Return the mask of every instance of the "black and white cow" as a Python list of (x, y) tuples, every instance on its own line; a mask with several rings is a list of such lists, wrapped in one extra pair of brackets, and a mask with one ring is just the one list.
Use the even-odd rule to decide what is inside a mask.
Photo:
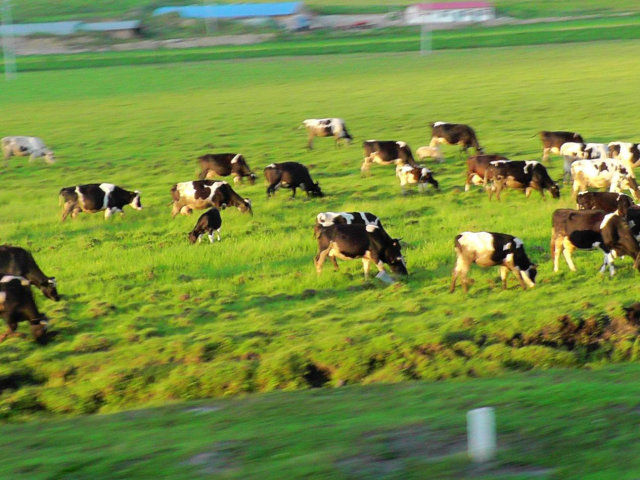
[(37, 137), (19, 136), (4, 137), (1, 141), (4, 160), (7, 160), (13, 156), (20, 157), (29, 156), (32, 163), (36, 158), (43, 157), (46, 163), (50, 164), (54, 164), (56, 160), (53, 151), (47, 147), (42, 139)]
[(375, 265), (381, 274), (385, 273), (384, 264), (388, 264), (392, 272), (402, 275), (408, 275), (405, 262), (401, 252), (400, 239), (392, 239), (377, 226), (356, 224), (344, 225), (333, 225), (326, 227), (316, 223), (314, 231), (318, 244), (318, 253), (314, 259), (314, 263), (317, 273), (321, 274), (323, 265), (328, 255), (332, 260), (336, 271), (338, 267), (335, 257), (345, 260), (362, 258), (365, 280), (368, 276), (371, 264)]
[(459, 145), (462, 151), (466, 153), (469, 148), (475, 148), (477, 154), (483, 153), (483, 150), (479, 143), (474, 129), (468, 125), (443, 122), (435, 122), (430, 125), (432, 132), (432, 138), (429, 146), (434, 147), (440, 144)]
[(119, 212), (124, 216), (123, 207), (128, 205), (137, 210), (142, 210), (140, 198), (140, 192), (136, 190), (132, 192), (112, 184), (108, 183), (103, 183), (99, 184), (89, 184), (62, 188), (59, 193), (60, 199), (60, 203), (65, 202), (61, 219), (63, 223), (69, 214), (75, 219), (80, 212), (91, 213), (96, 213), (103, 210), (105, 211), (105, 219), (109, 218), (115, 213)]
[(220, 177), (225, 177), (231, 175), (234, 177), (234, 184), (242, 184), (243, 178), (247, 178), (250, 185), (255, 184), (256, 175), (252, 172), (243, 155), (231, 153), (223, 153), (221, 154), (207, 154), (199, 157), (197, 161), (200, 168), (199, 179), (202, 180)]
[(338, 146), (340, 140), (344, 140), (348, 144), (352, 143), (353, 137), (347, 132), (345, 121), (339, 118), (326, 118), (322, 119), (307, 119), (302, 122), (307, 131), (308, 137), (308, 148), (313, 149), (313, 142), (315, 137), (329, 137), (333, 136), (335, 140), (335, 145)]
[(633, 172), (634, 168), (640, 164), (640, 144), (624, 142), (612, 142), (608, 144), (608, 149), (609, 157), (620, 162), (627, 167), (631, 174), (635, 176)]
[(7, 327), (7, 331), (0, 335), (0, 342), (4, 341), (7, 337), (23, 336), (17, 332), (18, 323), (24, 321), (28, 321), (34, 338), (39, 343), (45, 344), (47, 339), (48, 319), (44, 314), (40, 313), (37, 307), (31, 291), (30, 283), (26, 278), (3, 273), (0, 273), (0, 317), (2, 317)]
[(250, 199), (241, 197), (226, 181), (218, 182), (210, 180), (198, 180), (178, 183), (173, 186), (171, 190), (172, 201), (172, 216), (174, 219), (177, 214), (190, 215), (193, 209), (200, 210), (215, 207), (222, 210), (228, 206), (234, 206), (244, 213), (248, 212), (252, 215), (252, 205)]
[(573, 195), (576, 196), (578, 192), (585, 191), (590, 187), (597, 188), (608, 188), (610, 192), (620, 193), (624, 190), (629, 190), (636, 201), (640, 198), (640, 191), (637, 183), (635, 179), (630, 173), (629, 169), (620, 162), (613, 160), (583, 160), (574, 162), (571, 166), (571, 170), (573, 181)]
[(608, 158), (608, 146), (602, 143), (586, 143), (584, 149), (584, 156), (583, 158), (588, 160), (603, 159), (603, 160)]
[(18, 276), (26, 278), (30, 283), (39, 289), (48, 298), (57, 302), (61, 299), (57, 289), (56, 279), (45, 275), (35, 261), (31, 253), (23, 248), (9, 245), (0, 245), (0, 272), (10, 275)]
[(581, 144), (585, 143), (582, 136), (579, 134), (574, 132), (560, 131), (540, 131), (539, 133), (543, 146), (543, 154), (542, 161), (548, 161), (550, 152), (559, 156), (560, 150), (563, 144), (569, 142), (581, 143)]
[(554, 260), (554, 272), (559, 271), (559, 257), (562, 252), (570, 270), (576, 271), (572, 258), (572, 252), (577, 249), (588, 250), (599, 248), (604, 252), (604, 260), (600, 271), (604, 272), (608, 265), (612, 277), (615, 273), (614, 260), (617, 256), (624, 256), (628, 255), (635, 259), (634, 267), (640, 271), (640, 247), (626, 220), (615, 213), (607, 213), (602, 210), (582, 210), (558, 209), (553, 213), (552, 222), (551, 253)]
[(587, 144), (575, 142), (565, 142), (560, 148), (560, 154), (563, 158), (564, 161), (563, 166), (563, 180), (568, 183), (571, 179), (571, 165), (578, 160), (585, 159), (586, 157), (585, 149)]
[(467, 175), (465, 185), (465, 191), (469, 191), (472, 183), (475, 185), (485, 185), (485, 178), (487, 181), (493, 179), (490, 177), (485, 177), (486, 170), (490, 163), (501, 160), (508, 160), (508, 158), (503, 156), (492, 154), (482, 154), (478, 155), (469, 156), (466, 162), (467, 166)]
[(332, 225), (348, 225), (352, 224), (367, 225), (371, 225), (379, 227), (384, 230), (378, 216), (368, 212), (322, 212), (317, 215), (316, 222), (324, 227), (328, 227)]
[(537, 266), (532, 263), (526, 254), (522, 240), (511, 235), (491, 232), (464, 232), (456, 236), (454, 246), (457, 258), (452, 277), (450, 292), (454, 292), (457, 280), (460, 275), (464, 293), (468, 292), (468, 284), (467, 275), (472, 263), (482, 267), (499, 266), (503, 289), (507, 289), (507, 279), (509, 271), (513, 272), (524, 291), (527, 286), (534, 289), (537, 272)]
[(491, 177), (493, 184), (488, 190), (490, 200), (495, 190), (497, 200), (500, 200), (500, 193), (504, 187), (523, 190), (528, 198), (533, 190), (538, 190), (544, 198), (544, 191), (548, 190), (553, 198), (560, 198), (559, 186), (551, 179), (546, 169), (540, 162), (534, 161), (510, 161), (500, 160), (489, 163), (485, 171), (485, 184)]
[(273, 163), (267, 166), (264, 170), (265, 177), (268, 185), (267, 190), (267, 198), (274, 194), (278, 188), (286, 188), (292, 190), (292, 197), (295, 197), (297, 187), (306, 192), (307, 196), (324, 197), (318, 182), (313, 182), (307, 167), (297, 162), (284, 162), (282, 163)]
[(610, 192), (580, 192), (577, 196), (577, 209), (582, 210), (602, 210), (608, 213), (616, 213), (626, 218), (628, 210), (634, 205), (632, 198), (628, 195), (622, 193)]
[(400, 180), (402, 193), (405, 194), (407, 185), (418, 185), (419, 191), (422, 192), (426, 189), (428, 184), (432, 185), (437, 191), (439, 188), (439, 184), (435, 179), (431, 170), (423, 166), (404, 165), (396, 167), (396, 175)]
[(203, 235), (207, 234), (211, 244), (214, 240), (214, 232), (216, 233), (218, 241), (221, 241), (220, 231), (222, 223), (220, 212), (217, 208), (213, 207), (201, 215), (193, 229), (189, 234), (189, 239), (192, 244), (196, 242), (196, 241), (201, 242)]
[(406, 142), (400, 141), (388, 141), (368, 140), (363, 142), (364, 160), (361, 169), (361, 173), (363, 176), (368, 173), (372, 164), (375, 163), (381, 165), (389, 165), (393, 164), (397, 166), (401, 166), (408, 165), (417, 166), (410, 148)]

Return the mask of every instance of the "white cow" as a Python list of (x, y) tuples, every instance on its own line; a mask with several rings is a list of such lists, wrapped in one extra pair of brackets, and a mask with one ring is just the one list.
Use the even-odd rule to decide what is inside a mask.
[(339, 118), (325, 118), (323, 119), (307, 119), (302, 122), (308, 133), (308, 148), (313, 149), (313, 141), (315, 137), (328, 137), (333, 136), (335, 139), (335, 145), (338, 146), (338, 141), (342, 139), (349, 145), (353, 139), (346, 129), (346, 125), (344, 120)]
[(3, 158), (7, 161), (11, 156), (22, 157), (29, 156), (31, 162), (40, 157), (44, 157), (45, 162), (49, 164), (55, 164), (55, 157), (53, 151), (47, 148), (43, 140), (37, 137), (17, 136), (9, 136), (2, 139)]
[(585, 152), (585, 144), (577, 142), (566, 142), (560, 146), (560, 155), (564, 158), (563, 171), (563, 178), (565, 182), (569, 182), (571, 179), (571, 165), (577, 160), (587, 158)]
[(605, 159), (609, 158), (608, 151), (608, 145), (601, 143), (586, 143), (584, 149), (584, 159), (588, 159), (592, 160), (599, 159), (605, 160)]
[(634, 178), (627, 167), (621, 163), (615, 160), (581, 160), (573, 163), (571, 167), (571, 172), (573, 180), (573, 196), (575, 197), (579, 191), (587, 191), (588, 187), (601, 188), (609, 188), (610, 192), (622, 193), (623, 190), (629, 190), (636, 201), (640, 200), (640, 191)]
[(635, 166), (640, 165), (640, 145), (626, 142), (611, 142), (608, 146), (609, 157), (619, 161), (629, 168), (633, 177), (635, 177), (633, 170)]
[(435, 146), (422, 146), (416, 150), (416, 156), (421, 160), (428, 158), (432, 158), (440, 163), (444, 162), (444, 156), (440, 149), (437, 145)]

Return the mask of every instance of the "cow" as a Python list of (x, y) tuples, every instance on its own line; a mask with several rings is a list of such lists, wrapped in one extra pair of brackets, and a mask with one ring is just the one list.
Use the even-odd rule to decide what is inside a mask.
[(640, 164), (640, 144), (623, 142), (612, 142), (608, 144), (608, 149), (609, 157), (620, 162), (627, 167), (633, 177), (634, 176), (633, 169)]
[(396, 167), (396, 176), (400, 179), (401, 189), (403, 194), (406, 194), (406, 185), (412, 185), (417, 184), (420, 192), (422, 192), (427, 188), (427, 184), (431, 184), (437, 191), (439, 188), (439, 184), (434, 178), (432, 172), (428, 168), (421, 166), (404, 165)]
[(305, 127), (308, 135), (308, 141), (307, 145), (310, 150), (313, 148), (313, 142), (315, 137), (328, 137), (333, 136), (335, 140), (334, 146), (338, 146), (341, 139), (348, 144), (352, 143), (353, 137), (347, 132), (345, 121), (339, 118), (325, 118), (323, 119), (307, 119), (302, 122), (302, 126), (299, 128)]
[(129, 205), (136, 210), (143, 210), (140, 198), (140, 192), (136, 190), (132, 192), (112, 184), (108, 183), (102, 183), (100, 184), (88, 184), (62, 188), (59, 193), (60, 201), (60, 205), (64, 204), (61, 220), (63, 223), (70, 214), (74, 220), (80, 212), (91, 213), (96, 213), (103, 210), (105, 211), (105, 219), (109, 219), (114, 214), (118, 212), (124, 217), (124, 206)]
[(640, 198), (640, 191), (637, 183), (634, 177), (630, 173), (627, 167), (615, 160), (583, 160), (572, 163), (571, 170), (573, 181), (573, 193), (574, 197), (581, 191), (586, 191), (588, 187), (601, 188), (609, 188), (610, 192), (620, 193), (624, 190), (629, 190), (636, 201)]
[(584, 154), (583, 158), (588, 160), (603, 159), (607, 159), (609, 154), (608, 153), (608, 146), (604, 144), (600, 143), (586, 143), (584, 149)]
[(57, 290), (57, 283), (55, 277), (50, 277), (44, 274), (35, 261), (31, 253), (23, 248), (9, 245), (0, 245), (0, 272), (7, 274), (26, 278), (31, 284), (39, 289), (48, 298), (57, 302), (61, 298)]
[(320, 212), (316, 218), (316, 223), (326, 227), (336, 224), (337, 225), (348, 225), (352, 224), (367, 225), (374, 225), (384, 230), (379, 218), (374, 214), (367, 212)]
[(626, 218), (628, 210), (634, 205), (632, 198), (626, 194), (613, 192), (581, 192), (577, 194), (577, 209), (582, 210), (602, 210), (608, 213), (616, 213)]
[(640, 270), (640, 247), (626, 220), (615, 213), (607, 213), (602, 210), (582, 210), (558, 209), (553, 213), (552, 220), (551, 252), (554, 263), (554, 272), (559, 271), (559, 256), (563, 253), (568, 266), (571, 271), (576, 271), (572, 258), (572, 252), (576, 249), (589, 250), (598, 248), (604, 252), (604, 262), (599, 272), (603, 273), (608, 265), (611, 277), (615, 274), (614, 259), (618, 256), (633, 256), (635, 269)]
[(5, 137), (1, 140), (4, 160), (8, 160), (11, 156), (20, 157), (30, 156), (30, 162), (34, 162), (36, 158), (43, 157), (45, 162), (49, 164), (54, 164), (56, 160), (53, 151), (47, 147), (42, 139), (37, 137), (18, 136)]
[(222, 210), (228, 206), (234, 206), (244, 213), (248, 212), (253, 215), (251, 199), (241, 197), (226, 181), (200, 180), (177, 183), (171, 188), (172, 204), (172, 218), (181, 213), (185, 215), (190, 215), (193, 209), (200, 210), (215, 207)]
[(313, 181), (306, 166), (296, 162), (286, 162), (282, 163), (273, 163), (267, 166), (264, 170), (264, 174), (268, 184), (267, 193), (268, 198), (280, 188), (287, 188), (292, 190), (292, 199), (296, 194), (296, 189), (299, 188), (306, 192), (307, 196), (323, 197), (324, 195), (320, 188), (319, 183)]
[(220, 212), (217, 208), (214, 207), (201, 215), (193, 229), (189, 234), (189, 239), (192, 244), (196, 242), (196, 241), (201, 242), (203, 234), (207, 234), (211, 244), (213, 241), (213, 233), (216, 233), (218, 241), (221, 241), (220, 230), (222, 223)]
[(255, 184), (256, 175), (252, 172), (243, 155), (231, 153), (223, 153), (221, 154), (208, 154), (198, 157), (197, 161), (201, 171), (200, 172), (198, 178), (202, 180), (210, 179), (218, 177), (225, 177), (231, 175), (234, 177), (234, 184), (242, 184), (243, 178), (247, 178), (250, 185)]
[(417, 166), (410, 148), (406, 142), (400, 141), (385, 141), (369, 140), (362, 143), (364, 154), (364, 160), (361, 169), (361, 175), (363, 176), (369, 172), (371, 164), (375, 163), (381, 165), (389, 165), (393, 164), (397, 166), (402, 166), (407, 165)]
[(362, 257), (365, 280), (368, 278), (370, 267), (372, 263), (376, 266), (381, 274), (385, 275), (384, 264), (388, 264), (393, 274), (408, 275), (406, 264), (401, 252), (400, 239), (392, 239), (383, 233), (380, 228), (374, 225), (361, 225), (357, 224), (345, 225), (333, 225), (326, 227), (316, 223), (314, 231), (318, 244), (318, 253), (314, 259), (314, 265), (319, 276), (322, 272), (322, 268), (327, 256), (331, 257), (336, 270), (339, 269), (335, 257), (345, 260), (350, 260)]
[(568, 142), (572, 142), (584, 144), (583, 137), (579, 134), (574, 132), (560, 131), (540, 131), (539, 133), (543, 146), (543, 154), (542, 161), (549, 161), (549, 154), (553, 153), (559, 156), (560, 150), (563, 144)]
[(467, 152), (469, 148), (475, 148), (477, 154), (483, 153), (483, 149), (479, 143), (475, 132), (473, 128), (467, 125), (444, 122), (435, 122), (430, 125), (432, 132), (432, 137), (429, 146), (434, 147), (439, 144), (460, 145), (460, 152)]
[(546, 169), (540, 162), (534, 161), (510, 161), (501, 160), (490, 162), (485, 171), (485, 185), (490, 177), (494, 183), (491, 187), (487, 188), (490, 200), (495, 190), (497, 200), (500, 200), (500, 193), (504, 187), (518, 189), (522, 189), (528, 198), (533, 190), (538, 190), (544, 199), (544, 191), (548, 190), (553, 198), (560, 198), (560, 193), (558, 184), (551, 179)]
[(416, 155), (420, 161), (426, 158), (432, 158), (441, 163), (445, 160), (444, 156), (441, 150), (438, 146), (421, 146), (416, 151)]
[[(465, 185), (465, 191), (469, 191), (472, 182), (475, 185), (484, 185), (485, 173), (487, 166), (492, 162), (502, 160), (508, 160), (508, 158), (503, 156), (491, 154), (482, 154), (478, 155), (474, 155), (467, 158), (467, 173)], [(491, 179), (489, 176), (487, 180)]]
[(522, 240), (512, 235), (482, 231), (484, 232), (463, 232), (456, 236), (454, 244), (456, 255), (456, 264), (453, 271), (450, 289), (451, 294), (455, 291), (457, 279), (460, 275), (464, 293), (468, 293), (468, 284), (467, 275), (470, 268), (473, 263), (481, 267), (499, 266), (503, 290), (507, 288), (507, 279), (509, 271), (513, 272), (524, 291), (527, 286), (534, 289), (537, 272), (537, 266), (531, 262), (526, 254)]
[(563, 166), (563, 179), (567, 184), (571, 179), (571, 167), (572, 163), (578, 160), (586, 158), (585, 149), (586, 145), (582, 143), (572, 142), (565, 142), (560, 148), (560, 154), (563, 158), (564, 161)]
[(37, 307), (31, 291), (30, 283), (26, 278), (4, 273), (0, 273), (0, 315), (4, 320), (7, 326), (7, 330), (4, 334), (0, 334), (0, 343), (9, 337), (24, 336), (17, 332), (18, 323), (22, 321), (29, 321), (32, 334), (36, 342), (43, 344), (47, 342), (48, 319), (44, 314), (40, 313)]

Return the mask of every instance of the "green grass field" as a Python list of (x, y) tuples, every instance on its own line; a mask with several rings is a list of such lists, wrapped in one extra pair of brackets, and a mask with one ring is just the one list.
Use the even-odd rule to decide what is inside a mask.
[[(495, 376), (509, 371), (604, 364), (638, 359), (640, 345), (634, 329), (625, 324), (623, 307), (638, 300), (638, 278), (629, 261), (619, 261), (619, 275), (611, 279), (596, 274), (602, 257), (598, 252), (575, 254), (579, 273), (552, 273), (549, 250), (550, 218), (554, 208), (572, 206), (566, 188), (560, 201), (508, 192), (500, 204), (490, 203), (482, 191), (462, 192), (464, 165), (454, 148), (447, 149), (447, 163), (430, 165), (442, 186), (442, 192), (402, 196), (392, 168), (375, 167), (371, 178), (360, 179), (361, 141), (369, 138), (406, 140), (414, 149), (429, 142), (429, 121), (461, 121), (473, 125), (486, 149), (520, 159), (540, 158), (538, 129), (575, 129), (591, 141), (632, 140), (640, 136), (634, 115), (640, 45), (633, 42), (458, 51), (434, 55), (340, 56), (27, 73), (0, 89), (0, 133), (43, 136), (56, 151), (60, 161), (52, 167), (14, 159), (0, 178), (0, 241), (30, 248), (44, 271), (57, 277), (65, 300), (57, 304), (38, 297), (60, 335), (45, 349), (22, 339), (10, 339), (0, 346), (0, 413), (6, 418), (110, 411), (162, 402), (311, 386)], [(195, 157), (209, 151), (240, 151), (259, 175), (267, 164), (291, 159), (307, 164), (327, 195), (325, 199), (289, 198), (286, 191), (267, 202), (262, 182), (238, 190), (254, 201), (254, 218), (231, 209), (223, 212), (223, 243), (191, 246), (186, 238), (197, 217), (170, 219), (169, 190), (174, 182), (194, 179)], [(410, 275), (406, 282), (389, 287), (362, 279), (361, 262), (344, 263), (339, 274), (329, 268), (318, 278), (311, 264), (317, 248), (311, 231), (316, 213), (329, 210), (369, 210), (379, 215), (392, 235), (402, 237)], [(496, 270), (471, 270), (475, 282), (469, 295), (447, 293), (453, 259), (453, 237), (461, 231), (482, 229), (521, 236), (533, 260), (541, 265), (535, 291), (499, 290)], [(106, 181), (141, 190), (145, 210), (106, 222), (99, 214), (60, 224), (57, 193), (62, 186)], [(343, 116), (356, 140), (354, 146), (335, 149), (331, 140), (318, 139), (315, 151), (307, 152), (300, 120), (325, 115)], [(563, 316), (588, 325), (569, 335), (558, 319)], [(551, 164), (552, 177), (561, 177), (560, 159)], [(599, 68), (584, 68), (586, 58)]]

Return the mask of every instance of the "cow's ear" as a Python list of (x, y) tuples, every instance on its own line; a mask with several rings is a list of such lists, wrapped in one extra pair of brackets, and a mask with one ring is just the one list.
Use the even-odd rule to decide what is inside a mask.
[(139, 190), (135, 190), (134, 193), (136, 194), (140, 194), (140, 191)]

